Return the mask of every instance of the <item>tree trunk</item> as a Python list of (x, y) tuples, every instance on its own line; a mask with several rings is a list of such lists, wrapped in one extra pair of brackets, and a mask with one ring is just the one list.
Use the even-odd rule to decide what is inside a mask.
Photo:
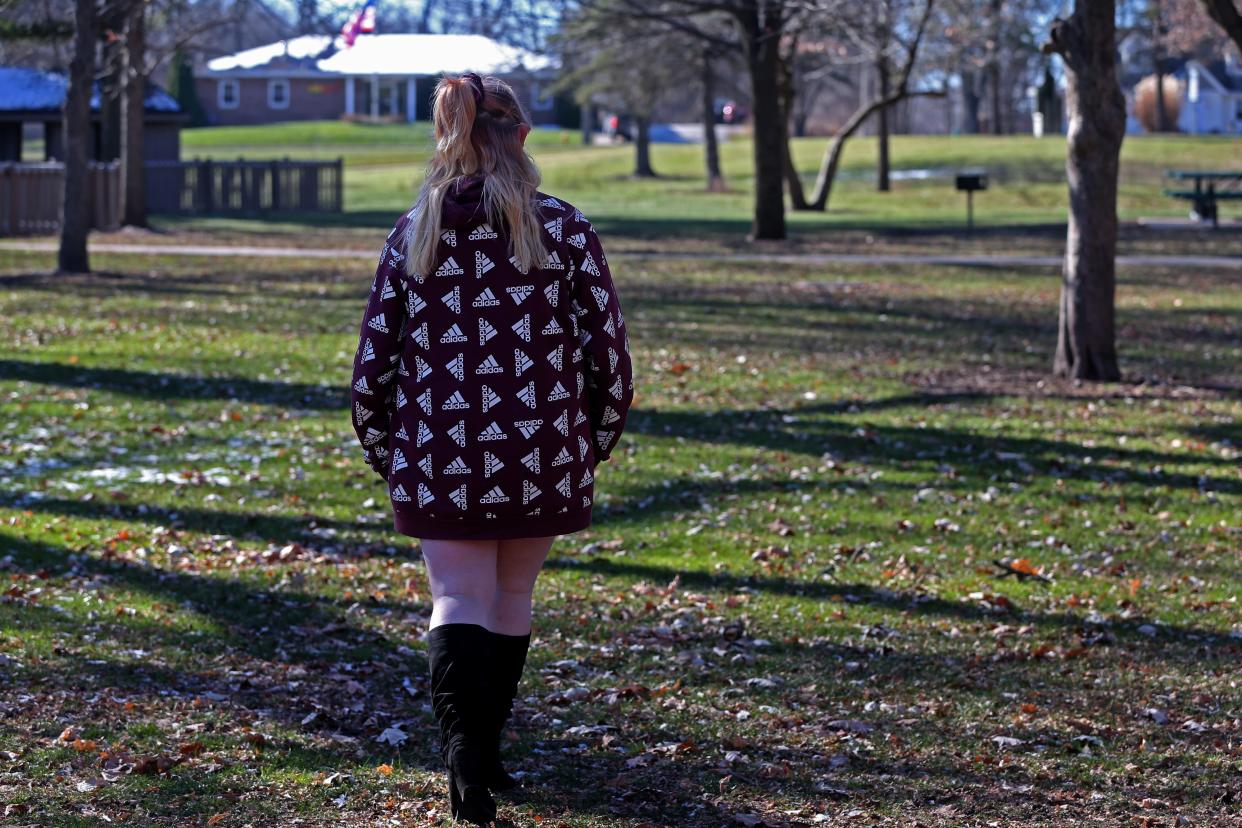
[(769, 10), (762, 27), (757, 18), (742, 21), (747, 40), (747, 55), (752, 91), (752, 122), (754, 165), (754, 213), (751, 237), (758, 240), (777, 240), (786, 238), (783, 182), (785, 169), (787, 128), (782, 124), (783, 114), (779, 99), (779, 38), (782, 22), (774, 17), (777, 12)]
[(705, 52), (702, 63), (702, 95), (705, 161), (707, 190), (711, 192), (724, 192), (725, 184), (720, 165), (719, 150), (716, 132), (715, 99), (715, 79), (711, 56)]
[(145, 228), (148, 222), (145, 194), (144, 145), (145, 57), (145, 0), (135, 0), (126, 27), (122, 77), (124, 82), (121, 95), (122, 133), (121, 139), (122, 195), (122, 224)]
[(1200, 0), (1208, 14), (1225, 32), (1233, 41), (1241, 53), (1242, 51), (1242, 13), (1233, 0)]
[(650, 119), (646, 117), (635, 117), (635, 164), (634, 177), (657, 177), (652, 167), (650, 157)]
[(992, 0), (991, 20), (992, 24), (992, 34), (987, 71), (987, 80), (990, 94), (991, 124), (991, 134), (1000, 135), (1004, 133), (1003, 125), (1001, 79), (1000, 52), (1000, 43), (1002, 0)]
[(1156, 87), (1155, 110), (1155, 131), (1159, 133), (1167, 131), (1168, 127), (1167, 113), (1163, 91), (1164, 87), (1164, 63), (1162, 53), (1162, 41), (1164, 36), (1163, 25), (1162, 4), (1157, 0), (1153, 4), (1152, 9), (1154, 16), (1153, 58)]
[(90, 108), (91, 87), (95, 66), (95, 50), (97, 25), (95, 0), (75, 0), (75, 12), (73, 52), (69, 67), (69, 80), (63, 114), (64, 154), (64, 175), (63, 208), (58, 259), (58, 271), (73, 273), (88, 273), (90, 269), (87, 243), (91, 222), (88, 173), (89, 149), (92, 139)]
[[(891, 190), (890, 172), (890, 131), (889, 106), (880, 106), (877, 112), (877, 138), (878, 146), (877, 173), (876, 190), (882, 192), (887, 192)], [(877, 72), (879, 84), (879, 98), (887, 100), (890, 95), (890, 82), (888, 62), (885, 56), (881, 55), (877, 62)]]
[(580, 116), (581, 138), (583, 146), (589, 146), (593, 144), (594, 122), (594, 111), (592, 106), (588, 103), (583, 103), (580, 107)]
[(785, 182), (793, 210), (808, 210), (809, 206), (806, 201), (801, 179), (798, 173), (793, 156), (789, 128), (795, 93), (795, 83), (790, 62), (782, 59), (779, 77), (780, 101), (782, 114), (784, 156), (783, 160)]
[(1119, 156), (1125, 128), (1125, 102), (1117, 82), (1115, 60), (1115, 0), (1075, 0), (1075, 10), (1068, 20), (1055, 20), (1046, 49), (1063, 55), (1066, 71), (1069, 126), (1066, 170), (1071, 198), (1054, 370), (1057, 375), (1077, 379), (1113, 381), (1120, 379), (1115, 346), (1115, 263)]
[(977, 86), (977, 73), (970, 71), (960, 72), (963, 107), (962, 120), (962, 130), (963, 134), (975, 135), (980, 133), (979, 113), (981, 101)]

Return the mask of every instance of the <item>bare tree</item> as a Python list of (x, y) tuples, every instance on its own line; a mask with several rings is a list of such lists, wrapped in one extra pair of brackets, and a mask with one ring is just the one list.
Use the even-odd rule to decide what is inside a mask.
[(1242, 51), (1242, 12), (1233, 0), (1200, 0), (1208, 14), (1225, 32), (1235, 44), (1240, 51)]
[(1055, 19), (1044, 51), (1060, 55), (1065, 65), (1069, 125), (1066, 169), (1069, 188), (1070, 207), (1054, 370), (1057, 375), (1078, 379), (1113, 381), (1120, 379), (1115, 343), (1115, 264), (1117, 229), (1117, 195), (1120, 150), (1125, 130), (1125, 102), (1116, 75), (1116, 0), (1075, 0), (1074, 10), (1068, 19)]
[(145, 194), (144, 141), (147, 70), (146, 63), (146, 0), (131, 0), (125, 21), (124, 44), (122, 56), (120, 105), (122, 129), (120, 158), (123, 183), (121, 190), (121, 206), (122, 224), (145, 228), (148, 222)]
[[(792, 201), (796, 208), (819, 211), (826, 210), (845, 143), (871, 115), (900, 101), (915, 96), (941, 96), (945, 94), (944, 89), (916, 90), (912, 84), (912, 74), (918, 59), (919, 48), (924, 39), (935, 0), (925, 0), (907, 25), (887, 24), (883, 30), (891, 36), (891, 41), (882, 47), (886, 51), (895, 51), (902, 57), (899, 67), (893, 75), (891, 88), (861, 103), (859, 107), (838, 131), (824, 155), (812, 196), (808, 200), (802, 191), (801, 181), (794, 175), (789, 181)], [(855, 35), (860, 43), (864, 42), (862, 36)]]
[(95, 50), (97, 35), (97, 15), (96, 0), (75, 0), (73, 53), (69, 66), (68, 87), (64, 106), (63, 125), (65, 147), (63, 208), (58, 259), (59, 272), (85, 273), (90, 271), (87, 241), (91, 224), (88, 171), (91, 136), (90, 100), (95, 66)]

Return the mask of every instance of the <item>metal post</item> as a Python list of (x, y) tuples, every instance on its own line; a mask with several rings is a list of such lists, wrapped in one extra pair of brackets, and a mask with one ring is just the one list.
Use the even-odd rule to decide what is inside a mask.
[(968, 231), (973, 232), (973, 190), (967, 190), (968, 208)]

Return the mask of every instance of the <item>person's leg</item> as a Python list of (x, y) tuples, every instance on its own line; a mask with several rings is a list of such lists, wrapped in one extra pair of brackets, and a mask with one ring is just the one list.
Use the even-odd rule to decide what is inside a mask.
[(489, 629), (500, 634), (521, 636), (531, 633), (532, 598), (534, 585), (554, 541), (554, 537), (506, 539), (499, 542), (496, 555), (495, 587)]
[(447, 623), (470, 623), (488, 627), (497, 588), (498, 560), (498, 542), (494, 540), (436, 540), (426, 539), (421, 541), (422, 553), (427, 568), (433, 606), (429, 629)]

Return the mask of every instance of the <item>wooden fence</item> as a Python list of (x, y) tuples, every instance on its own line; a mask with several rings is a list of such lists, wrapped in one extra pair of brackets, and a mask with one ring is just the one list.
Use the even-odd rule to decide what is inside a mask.
[[(328, 161), (298, 161), (287, 159), (272, 161), (149, 161), (145, 163), (147, 208), (152, 213), (209, 214), (255, 214), (278, 211), (301, 212), (338, 212), (342, 210), (343, 159)], [(60, 162), (39, 163), (0, 163), (0, 236), (58, 232), (62, 216), (64, 167)], [(121, 190), (120, 163), (90, 163), (90, 193), (94, 229), (113, 230), (120, 226)]]
[(188, 161), (150, 161), (146, 163), (146, 176), (148, 208), (151, 212), (194, 214), (289, 212), (338, 212), (342, 210), (343, 159), (322, 162), (285, 159), (269, 161), (221, 161), (208, 159)]
[[(63, 209), (63, 164), (56, 162), (41, 163), (0, 163), (0, 236), (55, 233), (59, 230)], [(120, 168), (117, 162), (102, 163), (90, 162), (88, 196), (91, 206), (93, 228), (105, 230), (114, 230), (120, 225)]]

